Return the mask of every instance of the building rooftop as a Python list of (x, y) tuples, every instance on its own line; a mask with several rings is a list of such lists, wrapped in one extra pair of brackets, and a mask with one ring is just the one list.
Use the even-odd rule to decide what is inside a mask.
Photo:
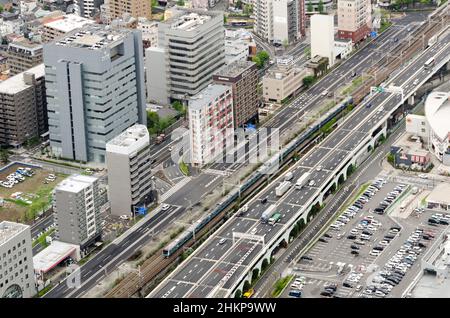
[(213, 17), (209, 14), (206, 14), (206, 12), (202, 13), (189, 10), (181, 10), (182, 14), (177, 14), (171, 18), (166, 22), (170, 24), (171, 29), (174, 29), (186, 31), (192, 31), (196, 29), (200, 26), (208, 22)]
[(109, 141), (106, 145), (106, 151), (109, 152), (128, 154), (132, 152), (149, 143), (149, 134), (146, 126), (144, 125), (137, 124), (130, 127), (119, 135)]
[(15, 48), (22, 49), (26, 50), (33, 51), (37, 50), (42, 49), (42, 44), (33, 42), (30, 41), (25, 39), (20, 39), (22, 40), (19, 40), (9, 43), (8, 47), (11, 48)]
[(192, 96), (189, 101), (189, 109), (196, 110), (198, 110), (202, 108), (207, 104), (208, 104), (222, 94), (231, 89), (230, 86), (219, 84), (210, 84), (204, 89), (196, 95)]
[(239, 75), (246, 70), (252, 67), (256, 63), (249, 61), (236, 61), (220, 69), (215, 75), (222, 76), (231, 77), (235, 77)]
[(46, 23), (45, 26), (55, 29), (62, 32), (67, 33), (76, 29), (81, 28), (85, 25), (88, 24), (93, 24), (94, 22), (93, 20), (87, 19), (79, 16), (75, 14), (69, 14), (67, 15), (61, 16), (61, 17), (53, 21)]
[(26, 73), (35, 75), (35, 79), (40, 77), (45, 76), (45, 68), (44, 64), (40, 64), (24, 72), (20, 73), (5, 80), (0, 82), (0, 93), (13, 95), (31, 86), (31, 85), (26, 83), (24, 79), (24, 74)]
[(7, 221), (4, 221), (0, 222), (0, 246), (2, 245), (18, 234), (25, 230), (29, 227), (28, 225), (12, 222)]
[(439, 138), (439, 139), (444, 140), (450, 136), (450, 93), (446, 92), (431, 92), (428, 96), (425, 102), (425, 114), (428, 122), (433, 130)]
[(67, 178), (58, 184), (55, 188), (56, 191), (61, 191), (68, 192), (77, 193), (88, 187), (89, 187), (98, 179), (96, 178), (91, 176), (77, 175), (72, 175)]
[(450, 204), (450, 199), (449, 195), (450, 191), (450, 184), (448, 183), (439, 183), (433, 190), (427, 198), (426, 197), (427, 202), (439, 203)]
[(49, 246), (37, 254), (33, 258), (33, 265), (35, 272), (40, 273), (46, 273), (59, 264), (59, 263), (79, 249), (79, 246), (76, 245), (58, 241), (53, 241), (50, 246)]
[(121, 29), (111, 28), (108, 26), (99, 25), (95, 24), (86, 25), (79, 29), (72, 31), (68, 33), (61, 39), (56, 42), (56, 45), (95, 50), (110, 46), (114, 43), (124, 38), (132, 31), (125, 29)]

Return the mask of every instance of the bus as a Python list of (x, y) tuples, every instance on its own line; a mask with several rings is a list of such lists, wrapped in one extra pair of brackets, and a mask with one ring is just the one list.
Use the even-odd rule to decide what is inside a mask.
[(434, 58), (430, 58), (426, 63), (425, 61), (424, 68), (426, 70), (431, 70), (434, 66), (435, 62)]

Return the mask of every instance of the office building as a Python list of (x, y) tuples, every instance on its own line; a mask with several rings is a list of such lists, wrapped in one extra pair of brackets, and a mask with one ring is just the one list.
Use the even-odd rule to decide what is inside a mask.
[(258, 108), (260, 101), (257, 91), (258, 83), (258, 70), (256, 64), (250, 61), (238, 61), (227, 66), (222, 69), (213, 76), (213, 82), (219, 84), (230, 85), (232, 89), (233, 101), (233, 106), (234, 128), (242, 127), (247, 123), (251, 121), (256, 122), (258, 119)]
[(75, 14), (68, 14), (59, 17), (48, 22), (43, 25), (42, 42), (49, 42), (58, 39), (62, 37), (67, 33), (84, 26), (88, 24), (93, 24), (94, 22), (93, 20), (87, 19), (79, 16)]
[(96, 14), (100, 13), (100, 7), (103, 3), (105, 1), (101, 0), (74, 0), (75, 13), (80, 16), (86, 18), (91, 18), (95, 16)]
[(106, 161), (108, 173), (108, 191), (111, 208), (111, 213), (118, 216), (132, 213), (139, 207), (145, 207), (150, 202), (151, 180), (150, 151), (149, 134), (146, 126), (142, 125), (134, 125), (107, 143), (106, 148)]
[(189, 114), (190, 146), (191, 164), (195, 166), (202, 166), (213, 161), (217, 157), (222, 155), (229, 143), (234, 140), (233, 109), (233, 102), (232, 89), (229, 85), (212, 84), (190, 99), (188, 108)]
[(317, 56), (324, 57), (328, 59), (328, 66), (331, 67), (335, 64), (335, 55), (334, 48), (335, 50), (334, 32), (334, 16), (328, 15), (314, 14), (316, 15), (311, 16), (311, 57)]
[(38, 137), (48, 131), (48, 124), (46, 100), (45, 79), (44, 64), (32, 68), (27, 71), (16, 75), (0, 82), (0, 145), (8, 145), (18, 147), (28, 140), (32, 138)]
[(137, 18), (141, 17), (151, 19), (151, 1), (135, 0), (109, 0), (109, 8), (110, 12), (109, 17), (112, 19), (120, 18), (126, 13), (137, 19)]
[(225, 65), (229, 65), (235, 62), (240, 61), (245, 61), (256, 55), (257, 50), (255, 41), (254, 41), (252, 32), (248, 30), (244, 29), (238, 29), (234, 30), (225, 30)]
[(136, 123), (146, 124), (145, 94), (143, 69), (142, 40), (139, 31), (113, 29), (99, 25), (90, 25), (69, 33), (57, 42), (44, 44), (44, 61), (46, 69), (46, 82), (50, 140), (52, 151), (58, 157), (87, 162), (88, 161), (103, 163), (105, 159), (106, 143)]
[(286, 43), (291, 44), (305, 35), (305, 23), (306, 19), (305, 10), (305, 5), (303, 0), (255, 0), (253, 6), (253, 12), (255, 17), (254, 28), (254, 32), (263, 39), (268, 42), (281, 45)]
[(138, 18), (137, 27), (135, 28), (139, 30), (143, 33), (142, 34), (143, 45), (145, 49), (149, 47), (157, 47), (158, 45), (158, 22), (147, 20), (149, 19), (143, 18)]
[(266, 73), (263, 78), (263, 97), (264, 101), (282, 103), (282, 101), (294, 95), (303, 85), (303, 78), (312, 74), (310, 70), (306, 68), (298, 67), (294, 64), (292, 55), (277, 59), (277, 64)]
[(223, 14), (220, 12), (185, 9), (175, 11), (170, 19), (158, 24), (158, 47), (151, 47), (146, 50), (147, 92), (149, 101), (164, 105), (169, 103), (173, 100), (187, 101), (189, 97), (197, 94), (211, 82), (213, 74), (223, 66), (225, 61)]
[(57, 237), (60, 241), (72, 244), (79, 245), (82, 253), (86, 252), (86, 249), (94, 243), (100, 240), (102, 232), (102, 213), (107, 200), (106, 191), (99, 186), (99, 180), (93, 176), (73, 175), (60, 182), (55, 188), (53, 194), (53, 203), (54, 215), (57, 231)]
[(338, 0), (338, 37), (341, 39), (351, 39), (354, 43), (359, 42), (366, 38), (369, 34), (371, 29), (371, 4), (370, 0)]
[(43, 59), (43, 49), (41, 44), (28, 41), (24, 39), (17, 41), (12, 42), (8, 45), (7, 54), (7, 65), (10, 71), (10, 75), (15, 75), (23, 72), (29, 69), (42, 63)]
[(36, 292), (35, 281), (33, 267), (33, 261), (31, 235), (30, 227), (27, 225), (5, 221), (0, 222), (0, 298), (30, 298), (34, 296)]

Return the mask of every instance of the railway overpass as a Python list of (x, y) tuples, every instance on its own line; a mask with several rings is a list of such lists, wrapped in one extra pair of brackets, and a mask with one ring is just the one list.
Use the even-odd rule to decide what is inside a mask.
[[(439, 69), (450, 61), (450, 34), (447, 32), (440, 36), (437, 42), (417, 57), (384, 85), (387, 89), (383, 92), (378, 92), (368, 98), (322, 143), (310, 151), (291, 169), (295, 180), (308, 171), (316, 184), (310, 186), (306, 186), (300, 190), (291, 189), (280, 200), (274, 193), (278, 182), (273, 183), (249, 203), (249, 209), (243, 216), (230, 219), (147, 297), (228, 297), (233, 295), (236, 290), (241, 289), (246, 280), (251, 281), (252, 269), (260, 269), (264, 260), (270, 259), (273, 251), (283, 242), (288, 242), (290, 233), (295, 224), (301, 221), (306, 223), (312, 207), (323, 202), (325, 196), (346, 179), (351, 167), (361, 165), (382, 135), (386, 136), (388, 129), (400, 119), (404, 102)], [(258, 218), (270, 204), (277, 204), (276, 211), (282, 214), (282, 220), (273, 226), (260, 223)], [(436, 60), (436, 64), (431, 70), (425, 70), (423, 64), (432, 57)], [(266, 205), (261, 203), (262, 198), (268, 198)], [(397, 86), (388, 88), (393, 82)], [(225, 239), (225, 243), (219, 244), (221, 239)]]

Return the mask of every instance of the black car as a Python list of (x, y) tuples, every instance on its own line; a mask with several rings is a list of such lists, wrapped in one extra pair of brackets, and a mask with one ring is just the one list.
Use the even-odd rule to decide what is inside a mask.
[(343, 285), (345, 287), (352, 288), (354, 287), (350, 284), (346, 282), (344, 282)]
[(324, 291), (319, 294), (322, 296), (327, 297), (331, 297), (332, 295), (332, 294), (326, 291)]
[(359, 255), (359, 252), (355, 250), (353, 250), (352, 249), (351, 254), (357, 256)]
[(356, 203), (355, 203), (353, 205), (358, 208), (361, 209), (364, 207), (360, 204)]
[(333, 236), (327, 233), (326, 234), (325, 232), (324, 237), (328, 238), (332, 238)]
[(445, 225), (449, 225), (450, 223), (446, 220), (442, 219), (438, 222), (441, 224)]
[(384, 238), (387, 239), (393, 239), (396, 237), (393, 235), (387, 234), (389, 235), (385, 235)]
[(439, 221), (433, 218), (429, 218), (428, 221), (428, 223), (438, 224), (439, 222)]
[(347, 239), (351, 239), (352, 240), (356, 239), (356, 236), (351, 234), (352, 235), (349, 235), (348, 234)]
[(373, 247), (374, 250), (383, 251), (384, 248), (381, 246), (377, 246)]
[(354, 250), (358, 250), (361, 248), (355, 245), (351, 245), (350, 248)]
[(403, 277), (403, 276), (406, 274), (398, 270), (395, 270), (394, 273)]
[(362, 234), (371, 235), (373, 235), (373, 233), (369, 231), (365, 230), (364, 231), (363, 229)]
[(424, 235), (421, 237), (425, 240), (431, 240), (431, 236), (430, 238), (428, 235)]
[(329, 242), (324, 238), (319, 238), (319, 240), (318, 241), (326, 243)]
[(268, 198), (266, 197), (262, 199), (261, 200), (262, 205), (263, 204), (267, 203)]
[(423, 242), (418, 242), (417, 246), (422, 248), (426, 248), (427, 246), (428, 245), (421, 243)]
[(299, 259), (304, 260), (308, 260), (312, 261), (313, 259), (311, 257), (307, 256), (303, 256)]

